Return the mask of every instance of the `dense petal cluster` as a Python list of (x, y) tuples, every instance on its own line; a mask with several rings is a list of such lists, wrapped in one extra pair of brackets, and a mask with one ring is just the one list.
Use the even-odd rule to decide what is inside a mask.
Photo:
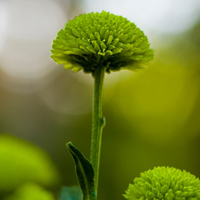
[(93, 73), (98, 66), (105, 67), (107, 72), (120, 70), (122, 68), (135, 69), (142, 68), (144, 64), (153, 59), (153, 50), (149, 48), (148, 40), (142, 31), (124, 17), (115, 15), (105, 11), (100, 12), (102, 13), (93, 13), (83, 14), (74, 18), (66, 23), (65, 28), (59, 31), (56, 38), (53, 42), (52, 49), (52, 59), (59, 64), (63, 64), (65, 68), (70, 69), (74, 71), (78, 71), (82, 69), (87, 73)]
[(193, 175), (185, 171), (182, 171), (178, 169), (167, 167), (158, 167), (151, 170), (149, 170), (143, 173), (141, 173), (141, 177), (134, 179), (134, 184), (130, 184), (129, 187), (124, 196), (129, 200), (134, 200), (138, 199), (143, 200), (200, 200), (200, 180)]

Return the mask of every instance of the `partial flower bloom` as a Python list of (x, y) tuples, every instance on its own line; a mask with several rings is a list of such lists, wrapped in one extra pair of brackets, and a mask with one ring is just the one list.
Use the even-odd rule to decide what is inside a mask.
[(157, 167), (152, 170), (149, 170), (143, 173), (141, 173), (140, 177), (134, 179), (134, 184), (130, 184), (124, 196), (129, 200), (134, 200), (138, 199), (143, 200), (170, 200), (200, 200), (200, 180), (193, 175), (188, 172), (179, 170), (179, 169), (167, 167)]

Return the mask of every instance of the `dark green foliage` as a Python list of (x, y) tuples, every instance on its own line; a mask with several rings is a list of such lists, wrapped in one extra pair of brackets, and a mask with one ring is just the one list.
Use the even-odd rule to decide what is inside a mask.
[(94, 172), (93, 168), (91, 164), (76, 147), (70, 142), (68, 144), (67, 142), (67, 147), (71, 154), (74, 160), (76, 168), (76, 172), (79, 184), (81, 188), (83, 196), (83, 200), (91, 200), (95, 199), (96, 195), (94, 187)]

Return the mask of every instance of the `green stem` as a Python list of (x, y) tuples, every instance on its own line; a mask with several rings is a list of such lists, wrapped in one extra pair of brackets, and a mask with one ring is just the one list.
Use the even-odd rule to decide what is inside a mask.
[(102, 132), (104, 124), (104, 120), (102, 116), (102, 93), (103, 85), (105, 74), (105, 67), (103, 66), (99, 66), (94, 73), (94, 87), (93, 106), (93, 112), (92, 131), (91, 150), (91, 162), (93, 166), (94, 170), (94, 181), (95, 191), (97, 195), (98, 185), (99, 168), (100, 162), (100, 154), (101, 146)]

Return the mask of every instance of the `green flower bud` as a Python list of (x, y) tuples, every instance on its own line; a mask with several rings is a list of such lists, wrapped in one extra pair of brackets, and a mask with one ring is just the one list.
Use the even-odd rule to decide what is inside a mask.
[(152, 170), (149, 170), (141, 174), (139, 178), (134, 178), (134, 184), (130, 184), (124, 196), (129, 200), (134, 200), (138, 199), (143, 200), (156, 200), (160, 199), (167, 200), (200, 200), (200, 180), (193, 175), (185, 171), (182, 171), (178, 169), (167, 167), (157, 167)]
[(105, 67), (108, 73), (122, 69), (134, 69), (132, 70), (143, 68), (143, 65), (153, 59), (153, 50), (149, 48), (148, 40), (142, 31), (124, 17), (115, 15), (105, 11), (100, 12), (102, 13), (95, 13), (83, 14), (71, 20), (69, 20), (64, 29), (59, 31), (56, 38), (53, 42), (52, 49), (52, 59), (59, 64), (63, 64), (65, 69), (71, 69), (76, 72), (83, 69), (84, 72), (89, 73), (93, 73), (98, 66)]

